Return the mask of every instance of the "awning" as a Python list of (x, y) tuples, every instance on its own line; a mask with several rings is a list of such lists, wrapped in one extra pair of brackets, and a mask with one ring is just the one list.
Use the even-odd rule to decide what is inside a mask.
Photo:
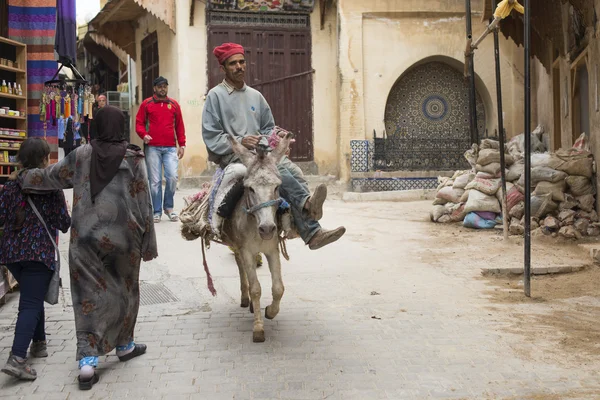
[[(554, 48), (563, 57), (568, 50), (563, 34), (563, 26), (566, 21), (562, 18), (569, 4), (581, 14), (585, 26), (593, 26), (594, 12), (594, 0), (531, 0), (531, 49), (532, 55), (539, 59), (548, 71), (555, 56), (552, 52)], [(501, 31), (507, 39), (511, 39), (519, 46), (524, 45), (524, 29), (523, 16), (513, 10), (511, 15), (500, 23)], [(485, 6), (483, 20), (488, 21), (493, 15), (494, 9), (486, 4), (491, 1), (484, 0)]]
[(113, 52), (122, 63), (127, 64), (128, 62), (128, 56), (126, 52), (121, 48), (104, 36), (99, 34), (95, 32), (90, 32), (85, 36), (87, 36), (99, 45)]
[(133, 58), (136, 59), (135, 32), (134, 22), (146, 13), (149, 12), (167, 25), (175, 33), (175, 4), (174, 0), (113, 0), (108, 2), (89, 24), (97, 34), (104, 36), (106, 39), (122, 49)]

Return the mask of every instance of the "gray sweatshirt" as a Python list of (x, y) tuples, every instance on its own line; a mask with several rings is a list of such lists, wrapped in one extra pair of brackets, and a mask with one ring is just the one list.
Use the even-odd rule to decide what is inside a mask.
[[(245, 85), (242, 89), (238, 90), (223, 82), (209, 91), (205, 102), (202, 119), (202, 130), (203, 138), (209, 154), (209, 160), (222, 165), (226, 165), (234, 159), (233, 150), (227, 138), (228, 133), (233, 134), (240, 143), (244, 136), (261, 134), (262, 135), (270, 135), (275, 125), (271, 110), (266, 100), (260, 92)], [(268, 144), (266, 137), (261, 140), (261, 144)]]

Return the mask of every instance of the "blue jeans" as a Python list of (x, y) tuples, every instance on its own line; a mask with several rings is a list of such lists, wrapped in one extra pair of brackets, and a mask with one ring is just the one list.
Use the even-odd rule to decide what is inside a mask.
[(45, 330), (44, 298), (48, 290), (49, 283), (54, 272), (41, 262), (31, 261), (23, 261), (16, 263), (8, 264), (7, 268), (18, 282), (20, 290), (20, 295), (18, 311), (18, 316), (15, 329), (15, 335), (12, 348), (13, 355), (23, 358), (27, 357), (27, 351), (31, 341), (43, 341), (46, 339)]
[(304, 209), (305, 204), (310, 195), (308, 185), (299, 167), (294, 164), (285, 156), (278, 166), (278, 169), (281, 176), (282, 182), (279, 189), (281, 197), (290, 203), (292, 215), (298, 233), (305, 243), (308, 243), (310, 240), (321, 228), (320, 224), (316, 221), (311, 219), (308, 214)]
[[(177, 147), (166, 147), (146, 146), (145, 150), (148, 175), (154, 215), (161, 215), (162, 210), (173, 210), (174, 206), (174, 195), (176, 190), (178, 162), (177, 151)], [(164, 195), (164, 202), (163, 204), (162, 183), (162, 179), (163, 167), (166, 184)]]

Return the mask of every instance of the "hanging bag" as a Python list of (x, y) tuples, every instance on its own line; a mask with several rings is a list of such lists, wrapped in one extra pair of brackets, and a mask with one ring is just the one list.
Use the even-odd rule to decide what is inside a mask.
[(28, 195), (27, 199), (34, 212), (44, 227), (56, 251), (56, 258), (55, 269), (49, 284), (48, 290), (45, 297), (45, 301), (49, 304), (54, 305), (58, 303), (60, 283), (60, 254), (59, 249), (53, 237), (44, 220), (37, 209), (32, 200)]

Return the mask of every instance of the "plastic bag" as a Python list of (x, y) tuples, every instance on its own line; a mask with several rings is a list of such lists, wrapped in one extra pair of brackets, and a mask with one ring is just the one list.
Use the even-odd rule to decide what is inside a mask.
[(461, 196), (460, 201), (462, 203), (466, 203), (468, 201), (470, 190), (465, 190), (464, 194)]
[(455, 189), (464, 189), (467, 185), (468, 183), (474, 179), (474, 174), (473, 174), (469, 172), (455, 178), (454, 180), (453, 187)]
[(564, 172), (560, 171), (547, 167), (534, 167), (531, 172), (531, 178), (535, 185), (541, 181), (545, 181), (555, 183), (564, 180), (568, 175)]
[[(499, 150), (489, 149), (482, 149), (479, 153), (477, 164), (484, 166), (493, 163), (500, 163), (500, 158), (501, 156)], [(514, 161), (513, 157), (509, 154), (505, 154), (505, 161), (506, 165), (513, 165)]]
[(525, 161), (521, 160), (517, 162), (510, 166), (506, 175), (506, 180), (510, 182), (518, 181), (524, 172), (524, 162)]
[(479, 172), (484, 172), (498, 177), (501, 171), (501, 167), (499, 163), (492, 163), (484, 166), (479, 164), (476, 165), (476, 170)]
[(566, 157), (561, 160), (565, 161), (555, 168), (560, 171), (564, 171), (566, 174), (571, 175), (584, 176), (590, 179), (593, 175), (593, 159), (589, 157), (585, 157), (577, 158), (573, 157), (567, 158)]
[(500, 213), (501, 211), (500, 203), (498, 201), (495, 196), (490, 196), (476, 190), (471, 190), (469, 193), (469, 197), (464, 210), (468, 213), (479, 211), (488, 211), (496, 213)]
[(461, 203), (452, 208), (452, 211), (450, 215), (450, 218), (452, 222), (458, 222), (464, 220), (464, 219), (466, 215), (465, 208), (465, 204)]
[(517, 186), (513, 186), (509, 191), (507, 188), (507, 211), (510, 212), (514, 206), (524, 201), (524, 195), (519, 190)]
[(436, 195), (437, 198), (440, 198), (452, 203), (458, 203), (460, 199), (464, 192), (464, 189), (455, 189), (450, 186), (449, 186), (442, 188)]
[(474, 169), (476, 165), (478, 156), (478, 152), (479, 150), (477, 144), (473, 143), (471, 147), (471, 149), (467, 150), (464, 154), (464, 156), (468, 162), (471, 166), (472, 169)]
[(554, 183), (543, 181), (538, 183), (534, 192), (532, 194), (537, 195), (551, 194), (554, 201), (563, 202), (565, 199), (565, 191), (567, 186), (565, 180)]
[(448, 214), (448, 209), (444, 206), (440, 205), (436, 205), (438, 206), (434, 206), (430, 214), (431, 221), (436, 222), (443, 216), (447, 214)]
[(465, 217), (463, 222), (463, 226), (468, 228), (481, 229), (493, 229), (497, 224), (496, 220), (491, 220), (485, 219), (474, 213), (468, 213)]
[(474, 189), (487, 195), (495, 195), (499, 188), (501, 180), (499, 179), (484, 179), (476, 178), (464, 188), (468, 190)]
[(589, 142), (587, 138), (586, 134), (584, 131), (575, 142), (573, 146), (573, 149), (584, 151), (589, 151), (590, 149)]
[(569, 191), (576, 197), (587, 195), (592, 195), (596, 193), (595, 189), (590, 179), (584, 176), (568, 176), (565, 180), (569, 187)]
[(563, 164), (563, 161), (559, 158), (551, 154), (547, 153), (543, 153), (541, 154), (531, 154), (531, 168), (542, 167), (548, 167), (554, 169), (558, 169), (557, 167)]

